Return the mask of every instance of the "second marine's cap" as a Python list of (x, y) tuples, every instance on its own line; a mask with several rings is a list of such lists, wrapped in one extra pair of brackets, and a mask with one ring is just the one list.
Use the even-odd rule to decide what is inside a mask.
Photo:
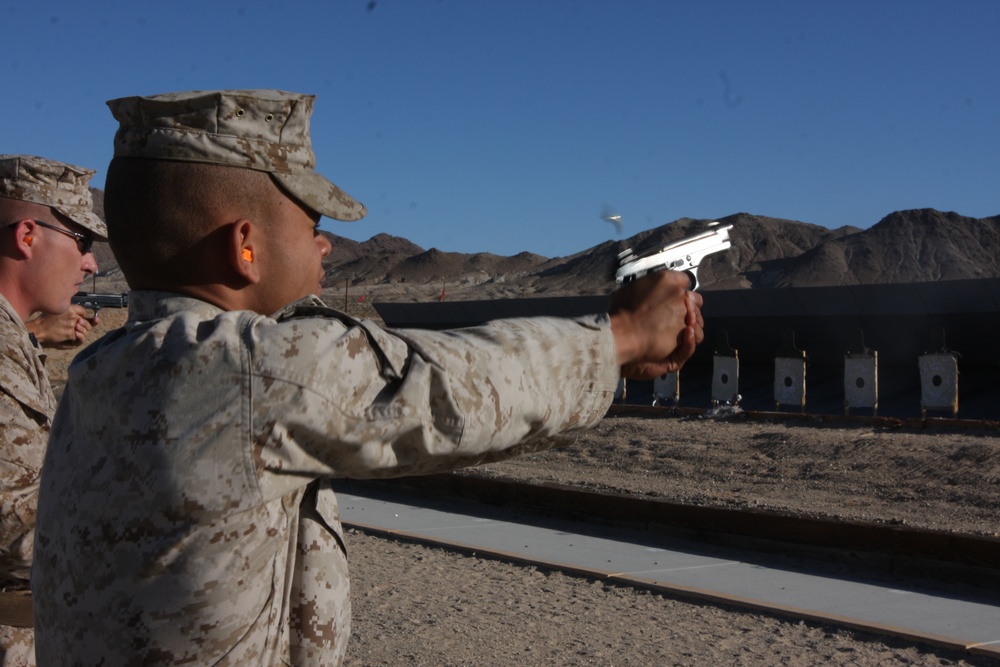
[(114, 152), (116, 156), (188, 161), (246, 168), (267, 172), (304, 205), (318, 213), (341, 221), (356, 221), (366, 214), (365, 207), (315, 170), (316, 158), (311, 146), (310, 125), (314, 96), (274, 90), (223, 90), (169, 93), (145, 97), (136, 96), (115, 99), (106, 102), (120, 126), (115, 136)]
[(0, 196), (50, 207), (91, 232), (100, 240), (107, 240), (107, 230), (104, 222), (93, 211), (93, 199), (89, 187), (89, 182), (95, 171), (38, 156), (5, 154), (0, 156)]

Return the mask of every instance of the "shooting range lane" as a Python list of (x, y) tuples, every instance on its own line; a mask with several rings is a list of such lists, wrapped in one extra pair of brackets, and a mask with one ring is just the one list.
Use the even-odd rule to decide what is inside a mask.
[(435, 501), (432, 508), (368, 496), (353, 483), (339, 493), (342, 521), (347, 526), (374, 533), (565, 571), (615, 583), (643, 587), (674, 597), (714, 602), (869, 631), (1000, 658), (1000, 607), (993, 600), (965, 598), (896, 580), (890, 585), (858, 578), (847, 568), (816, 568), (801, 560), (767, 556), (617, 528), (601, 528), (563, 520), (534, 521), (515, 511), (506, 514), (472, 512), (469, 505)]

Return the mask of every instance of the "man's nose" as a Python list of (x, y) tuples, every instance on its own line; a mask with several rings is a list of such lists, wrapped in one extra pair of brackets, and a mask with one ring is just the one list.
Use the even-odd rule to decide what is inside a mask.
[(332, 246), (329, 240), (325, 235), (321, 234), (317, 234), (316, 238), (319, 246), (321, 257), (326, 257), (332, 250)]

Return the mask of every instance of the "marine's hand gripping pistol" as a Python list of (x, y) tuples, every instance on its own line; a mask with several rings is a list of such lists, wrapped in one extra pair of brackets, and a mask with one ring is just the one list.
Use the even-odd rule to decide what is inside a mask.
[(661, 249), (652, 251), (636, 256), (631, 249), (627, 249), (619, 254), (619, 267), (616, 272), (616, 283), (620, 285), (640, 278), (649, 273), (662, 270), (684, 271), (690, 279), (690, 289), (695, 291), (698, 287), (697, 270), (702, 260), (707, 256), (730, 248), (729, 231), (733, 225), (720, 226), (718, 222), (710, 222), (708, 230), (695, 233), (667, 245)]

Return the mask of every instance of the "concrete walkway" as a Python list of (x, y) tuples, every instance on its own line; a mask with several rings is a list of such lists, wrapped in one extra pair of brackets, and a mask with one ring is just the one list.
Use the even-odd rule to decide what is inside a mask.
[(504, 512), (470, 503), (426, 503), (428, 507), (384, 500), (353, 485), (339, 493), (343, 524), (366, 530), (526, 562), (660, 591), (671, 596), (713, 601), (907, 638), (1000, 659), (1000, 595), (995, 591), (944, 592), (896, 581), (889, 583), (856, 579), (844, 567), (820, 566), (802, 560), (708, 546), (694, 542), (626, 530), (597, 529), (585, 524), (536, 518), (514, 511)]

